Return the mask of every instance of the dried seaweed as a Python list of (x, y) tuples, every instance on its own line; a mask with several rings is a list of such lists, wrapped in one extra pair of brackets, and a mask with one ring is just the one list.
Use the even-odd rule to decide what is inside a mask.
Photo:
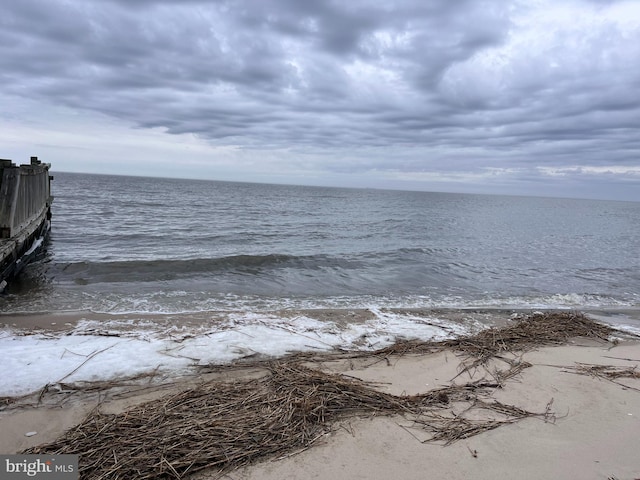
[[(396, 396), (375, 390), (364, 382), (335, 374), (328, 374), (293, 363), (280, 362), (271, 364), (269, 375), (261, 379), (230, 383), (207, 383), (183, 392), (140, 405), (120, 414), (106, 414), (96, 411), (89, 415), (86, 420), (53, 443), (30, 449), (24, 452), (54, 454), (81, 453), (81, 478), (98, 479), (124, 479), (179, 478), (204, 468), (228, 469), (251, 463), (259, 459), (284, 455), (297, 449), (307, 447), (330, 430), (335, 421), (353, 416), (402, 415), (416, 419), (416, 424), (428, 425), (434, 440), (445, 440), (449, 443), (472, 434), (535, 414), (496, 402), (487, 403), (479, 399), (479, 395), (487, 394), (494, 385), (483, 381), (437, 389), (422, 395)], [(463, 427), (470, 422), (461, 417), (448, 423), (455, 435), (447, 437), (447, 426), (433, 427), (437, 422), (426, 422), (420, 419), (437, 418), (435, 412), (455, 402), (466, 402), (477, 408), (488, 408), (505, 416), (506, 420), (476, 421), (471, 428)]]
[(550, 312), (542, 314), (534, 314), (518, 320), (506, 327), (486, 329), (474, 335), (462, 336), (454, 339), (436, 342), (425, 342), (413, 340), (397, 343), (388, 347), (372, 352), (376, 355), (400, 355), (410, 353), (423, 354), (449, 349), (461, 352), (480, 360), (494, 357), (506, 352), (524, 351), (543, 346), (558, 345), (566, 344), (571, 338), (582, 337), (606, 341), (611, 334), (617, 331), (611, 327), (594, 321), (582, 313), (576, 312)]
[(588, 375), (593, 377), (607, 380), (623, 387), (635, 390), (639, 390), (639, 389), (625, 384), (618, 381), (618, 379), (628, 378), (629, 379), (640, 379), (640, 372), (637, 368), (637, 365), (632, 367), (628, 367), (608, 365), (602, 365), (577, 363), (574, 367), (564, 367), (566, 371), (577, 374)]

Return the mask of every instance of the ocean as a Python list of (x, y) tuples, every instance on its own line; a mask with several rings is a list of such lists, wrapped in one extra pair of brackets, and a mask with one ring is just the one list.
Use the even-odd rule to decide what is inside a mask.
[(195, 365), (224, 363), (245, 357), (282, 355), (292, 351), (341, 348), (376, 349), (403, 338), (440, 339), (471, 332), (527, 312), (549, 309), (582, 310), (602, 320), (640, 333), (640, 203), (569, 199), (331, 188), (62, 173), (54, 173), (52, 233), (45, 253), (0, 295), (0, 373), (3, 377), (0, 395), (19, 395), (62, 382), (125, 378), (150, 371), (171, 374), (188, 371)]
[(269, 311), (285, 309), (344, 308), (638, 308), (640, 304), (640, 203), (588, 200), (351, 189), (61, 173), (55, 173), (52, 234), (46, 255), (0, 298), (0, 311), (6, 313), (68, 311), (171, 314), (216, 311)]

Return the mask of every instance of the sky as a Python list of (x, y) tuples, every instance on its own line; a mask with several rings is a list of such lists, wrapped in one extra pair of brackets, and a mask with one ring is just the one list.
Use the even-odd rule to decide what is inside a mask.
[(0, 0), (0, 156), (22, 163), (35, 154), (61, 171), (351, 187), (594, 198), (640, 201), (640, 1), (590, 0), (349, 0)]

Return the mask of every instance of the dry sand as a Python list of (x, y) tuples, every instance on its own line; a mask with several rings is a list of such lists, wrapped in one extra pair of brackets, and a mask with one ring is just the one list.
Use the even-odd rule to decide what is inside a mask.
[[(557, 417), (554, 423), (546, 423), (538, 418), (525, 419), (447, 446), (420, 442), (428, 437), (419, 430), (409, 428), (411, 423), (400, 417), (351, 420), (307, 451), (283, 460), (266, 462), (241, 469), (223, 476), (199, 474), (192, 477), (200, 480), (220, 478), (239, 480), (336, 479), (479, 479), (515, 478), (520, 479), (640, 479), (640, 392), (602, 379), (570, 373), (559, 366), (572, 366), (577, 362), (592, 364), (631, 366), (640, 364), (640, 343), (626, 343), (613, 349), (603, 346), (566, 346), (542, 348), (523, 357), (534, 365), (494, 394), (501, 401), (535, 411), (544, 411), (548, 402), (553, 399), (552, 409)], [(381, 388), (391, 393), (422, 393), (438, 385), (446, 384), (456, 373), (457, 360), (450, 353), (433, 356), (402, 357), (390, 366), (381, 363), (371, 366), (361, 365), (344, 372), (364, 379), (382, 382)], [(640, 389), (640, 380), (626, 380), (627, 385)], [(608, 358), (612, 356), (635, 359), (631, 361)]]
[[(640, 364), (640, 343), (626, 339), (616, 345), (577, 339), (569, 345), (541, 348), (525, 353), (521, 360), (533, 364), (492, 393), (497, 400), (535, 412), (544, 412), (550, 402), (556, 421), (546, 421), (539, 417), (525, 419), (446, 446), (421, 441), (429, 436), (403, 417), (356, 418), (344, 420), (307, 450), (280, 460), (269, 460), (225, 474), (203, 471), (190, 477), (199, 480), (223, 478), (236, 480), (299, 479), (379, 479), (386, 478), (423, 479), (427, 478), (476, 479), (514, 478), (523, 479), (640, 479), (640, 379), (609, 380), (577, 374), (570, 369), (578, 363), (632, 367)], [(135, 382), (108, 391), (61, 394), (27, 398), (0, 411), (0, 453), (6, 454), (51, 441), (79, 422), (98, 404), (103, 411), (122, 412), (131, 406), (190, 386), (202, 377), (191, 377), (176, 381), (150, 384)], [(457, 377), (461, 358), (446, 350), (435, 354), (394, 356), (388, 362), (375, 358), (329, 360), (312, 365), (325, 371), (341, 373), (375, 383), (376, 389), (397, 395), (422, 393), (455, 382), (462, 383), (488, 375), (482, 368)], [(261, 375), (260, 369), (240, 369), (208, 374), (206, 380)], [(28, 432), (38, 432), (32, 436), (24, 436)]]

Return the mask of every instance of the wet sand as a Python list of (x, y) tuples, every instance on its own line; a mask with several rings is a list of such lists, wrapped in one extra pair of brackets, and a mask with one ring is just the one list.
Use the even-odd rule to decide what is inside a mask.
[[(197, 328), (214, 325), (225, 320), (230, 314), (239, 312), (223, 311), (210, 311), (206, 312), (166, 314), (148, 313), (113, 314), (77, 311), (69, 312), (39, 312), (16, 314), (0, 314), (0, 327), (5, 327), (26, 332), (60, 332), (71, 331), (83, 320), (98, 322), (117, 322), (122, 326), (129, 323), (131, 328), (145, 327), (150, 328), (159, 328), (177, 325)], [(513, 316), (530, 314), (532, 309), (506, 308), (468, 308), (464, 309), (450, 308), (388, 308), (381, 311), (397, 314), (409, 314), (427, 317), (437, 317), (453, 323), (466, 324), (477, 322), (482, 325), (499, 327), (505, 325)], [(363, 308), (353, 309), (297, 309), (263, 312), (264, 314), (282, 318), (294, 318), (298, 316), (304, 316), (321, 321), (334, 322), (340, 325), (351, 323), (363, 323), (376, 317), (370, 310)], [(609, 308), (605, 309), (579, 309), (595, 319), (612, 325), (621, 324), (632, 326), (640, 330), (640, 309), (620, 308)]]

